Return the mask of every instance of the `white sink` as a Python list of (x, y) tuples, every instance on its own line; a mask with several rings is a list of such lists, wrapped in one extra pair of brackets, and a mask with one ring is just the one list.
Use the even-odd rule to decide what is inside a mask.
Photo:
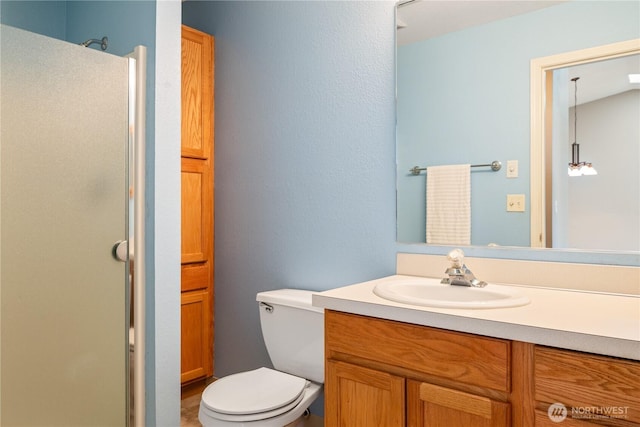
[(486, 309), (516, 307), (529, 304), (529, 298), (510, 287), (490, 284), (483, 288), (469, 287), (441, 284), (440, 279), (422, 278), (417, 278), (412, 280), (407, 280), (383, 282), (376, 285), (373, 291), (377, 296), (389, 300), (402, 303), (429, 307), (467, 309)]

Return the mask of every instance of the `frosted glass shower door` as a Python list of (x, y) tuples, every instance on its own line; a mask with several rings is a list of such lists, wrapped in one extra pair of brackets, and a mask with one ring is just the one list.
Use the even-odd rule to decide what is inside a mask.
[(1, 425), (42, 426), (124, 426), (127, 422), (127, 294), (128, 290), (127, 265), (113, 258), (112, 249), (116, 241), (126, 239), (128, 111), (128, 60), (102, 52), (8, 27), (1, 26), (0, 217), (0, 297)]

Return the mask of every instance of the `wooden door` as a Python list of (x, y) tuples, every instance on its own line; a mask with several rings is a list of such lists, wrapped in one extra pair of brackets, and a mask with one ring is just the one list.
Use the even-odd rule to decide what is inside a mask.
[(391, 374), (342, 362), (328, 360), (326, 368), (327, 370), (325, 384), (326, 393), (325, 422), (327, 427), (405, 427), (405, 379)]
[(214, 40), (211, 36), (183, 25), (182, 30), (182, 80), (181, 195), (182, 203), (181, 242), (181, 382), (184, 383), (213, 376), (213, 361), (214, 253), (214, 103)]
[(409, 380), (407, 387), (407, 410), (408, 426), (419, 427), (471, 426), (478, 427), (506, 427), (510, 425), (510, 407), (508, 403), (498, 402), (485, 397), (478, 396), (467, 393), (430, 384)]

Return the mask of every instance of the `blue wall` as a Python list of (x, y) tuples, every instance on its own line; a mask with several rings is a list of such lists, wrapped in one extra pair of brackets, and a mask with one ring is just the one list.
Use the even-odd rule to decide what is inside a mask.
[(2, 0), (0, 3), (0, 10), (1, 22), (4, 24), (61, 40), (66, 40), (66, 1), (12, 1)]
[[(574, 1), (553, 7), (399, 47), (398, 52), (398, 136), (399, 145), (398, 156), (398, 240), (402, 242), (425, 242), (425, 178), (408, 175), (408, 169), (414, 166), (466, 163), (488, 163), (499, 159), (505, 167), (495, 174), (486, 168), (472, 170), (472, 245), (495, 243), (502, 245), (529, 246), (530, 226), (530, 211), (523, 214), (505, 212), (506, 194), (525, 194), (529, 206), (529, 69), (530, 59), (640, 37), (640, 2)], [(506, 160), (519, 160), (519, 178), (506, 179)]]
[(260, 331), (255, 295), (258, 291), (286, 287), (322, 290), (387, 275), (395, 272), (395, 157), (394, 4), (390, 2), (187, 2), (183, 4), (183, 23), (216, 36), (215, 153), (215, 374), (219, 376), (269, 364)]

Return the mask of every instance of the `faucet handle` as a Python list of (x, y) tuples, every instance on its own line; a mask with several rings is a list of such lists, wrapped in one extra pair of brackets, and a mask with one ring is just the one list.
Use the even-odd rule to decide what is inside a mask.
[(451, 263), (451, 267), (454, 268), (459, 269), (463, 267), (464, 263), (464, 252), (460, 249), (454, 249), (448, 253), (447, 258)]

